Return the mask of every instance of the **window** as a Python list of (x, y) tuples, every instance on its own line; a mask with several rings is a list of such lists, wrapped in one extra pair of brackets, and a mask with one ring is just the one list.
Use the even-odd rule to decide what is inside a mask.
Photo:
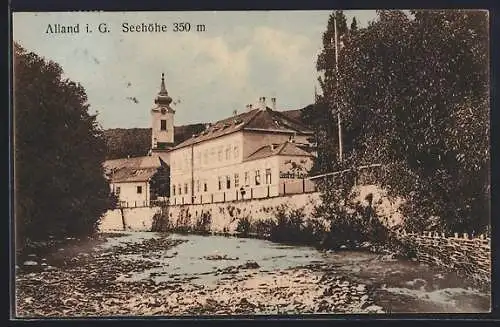
[(231, 187), (231, 180), (230, 176), (226, 176), (226, 189), (230, 189)]
[(222, 177), (219, 177), (218, 180), (218, 189), (221, 190), (222, 188)]
[(239, 158), (239, 148), (238, 146), (234, 146), (234, 158), (237, 159)]
[(245, 186), (249, 186), (249, 172), (245, 172)]
[(137, 186), (137, 193), (140, 194), (142, 193), (142, 186)]
[(198, 150), (195, 155), (195, 161), (197, 166), (200, 166), (201, 164), (201, 154)]
[(260, 185), (260, 172), (261, 171), (257, 170), (255, 172), (255, 185)]
[(219, 162), (223, 160), (223, 152), (222, 147), (219, 147), (218, 152), (218, 158)]
[(174, 184), (172, 187), (172, 195), (175, 196), (176, 194), (176, 188)]
[(238, 188), (239, 186), (239, 175), (240, 174), (236, 173), (234, 175), (234, 184), (235, 188)]
[(120, 186), (117, 186), (115, 190), (115, 194), (118, 195), (120, 194), (121, 188)]
[(198, 179), (196, 182), (196, 187), (198, 194), (200, 191), (200, 182)]
[(229, 147), (227, 147), (225, 152), (226, 154), (226, 160), (230, 160), (230, 154), (231, 148)]
[(181, 195), (182, 193), (182, 189), (180, 184), (178, 184), (178, 194)]
[(184, 194), (187, 194), (188, 192), (188, 185), (186, 182), (184, 185)]
[(208, 190), (208, 186), (206, 180), (204, 183), (204, 192), (207, 192)]
[(162, 131), (166, 131), (167, 129), (167, 121), (162, 119), (161, 122), (161, 129)]
[(266, 184), (271, 184), (271, 169), (266, 169)]

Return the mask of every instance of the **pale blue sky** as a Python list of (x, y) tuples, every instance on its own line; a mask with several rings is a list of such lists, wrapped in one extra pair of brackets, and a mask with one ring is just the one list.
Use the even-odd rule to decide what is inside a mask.
[[(182, 100), (176, 107), (175, 125), (214, 121), (231, 115), (234, 110), (243, 111), (247, 103), (255, 103), (260, 96), (276, 97), (279, 110), (302, 108), (313, 101), (314, 87), (317, 82), (315, 63), (330, 11), (255, 11), (251, 12), (183, 12), (15, 13), (13, 20), (13, 38), (28, 50), (59, 63), (63, 68), (67, 77), (82, 84), (86, 88), (92, 112), (99, 111), (98, 120), (103, 128), (150, 127), (150, 109), (160, 84), (161, 73), (165, 72), (168, 92), (176, 100)], [(206, 33), (123, 33), (120, 26), (124, 22), (134, 23), (151, 22), (165, 23), (170, 26), (175, 22), (187, 22), (206, 25)], [(97, 29), (98, 23), (107, 23), (112, 32), (105, 34), (98, 33), (70, 35), (45, 33), (48, 23), (71, 24), (79, 23), (82, 31), (87, 23)], [(353, 15), (357, 18), (359, 25), (364, 26), (376, 17), (375, 11), (371, 10), (345, 11), (349, 25)], [(140, 102), (134, 103), (128, 97), (134, 97)]]

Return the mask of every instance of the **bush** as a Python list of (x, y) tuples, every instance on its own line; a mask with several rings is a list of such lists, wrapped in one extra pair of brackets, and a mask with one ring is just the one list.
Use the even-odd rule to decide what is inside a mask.
[(200, 218), (197, 219), (195, 224), (194, 231), (198, 233), (206, 234), (210, 232), (211, 224), (211, 213), (206, 211), (202, 212)]
[(154, 232), (165, 232), (169, 230), (169, 216), (168, 205), (164, 204), (162, 204), (160, 208), (160, 212), (156, 213), (153, 217), (152, 222), (152, 226), (151, 230)]
[(236, 228), (236, 232), (237, 232), (243, 237), (248, 237), (251, 232), (251, 228), (252, 228), (250, 220), (248, 216), (244, 216), (238, 220), (238, 223)]
[(381, 217), (379, 217), (373, 207), (373, 197), (369, 195), (366, 199), (368, 203), (365, 207), (355, 200), (355, 195), (353, 191), (354, 183), (357, 177), (355, 172), (350, 172), (344, 179), (333, 181), (324, 181), (320, 186), (322, 201), (315, 209), (312, 217), (323, 218), (329, 221), (330, 229), (322, 241), (322, 246), (329, 248), (337, 248), (343, 245), (350, 247), (356, 246), (363, 242), (369, 242), (373, 244), (385, 245), (389, 240), (390, 231), (381, 221)]

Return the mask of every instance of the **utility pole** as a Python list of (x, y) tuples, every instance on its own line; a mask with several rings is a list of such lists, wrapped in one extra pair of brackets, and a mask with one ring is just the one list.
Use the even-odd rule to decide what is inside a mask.
[(333, 19), (334, 17), (334, 35), (335, 41), (334, 39), (335, 53), (335, 70), (336, 81), (335, 96), (335, 100), (337, 107), (338, 132), (339, 148), (339, 160), (341, 163), (343, 159), (342, 138), (341, 120), (340, 107), (340, 103), (338, 93), (339, 84), (338, 61), (338, 52), (337, 27), (336, 16), (335, 18), (336, 13), (335, 13)]
[(194, 141), (193, 144), (191, 146), (191, 203), (194, 204)]

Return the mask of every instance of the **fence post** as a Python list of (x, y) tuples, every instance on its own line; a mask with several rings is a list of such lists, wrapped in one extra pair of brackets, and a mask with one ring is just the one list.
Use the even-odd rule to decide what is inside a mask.
[(137, 207), (137, 201), (134, 201), (134, 208)]
[(236, 201), (238, 201), (238, 192), (239, 194), (238, 190), (234, 191), (236, 192)]
[(302, 181), (303, 190), (302, 193), (305, 193), (305, 178), (303, 178)]
[(223, 202), (226, 202), (226, 194), (224, 190), (223, 195)]
[(215, 202), (213, 200), (213, 192), (211, 195), (211, 203)]
[(271, 196), (270, 195), (270, 192), (269, 185), (267, 187), (267, 197)]
[(251, 195), (250, 199), (253, 199), (253, 188), (249, 189), (251, 190)]
[(287, 194), (286, 193), (286, 184), (287, 183), (283, 182), (283, 195)]

